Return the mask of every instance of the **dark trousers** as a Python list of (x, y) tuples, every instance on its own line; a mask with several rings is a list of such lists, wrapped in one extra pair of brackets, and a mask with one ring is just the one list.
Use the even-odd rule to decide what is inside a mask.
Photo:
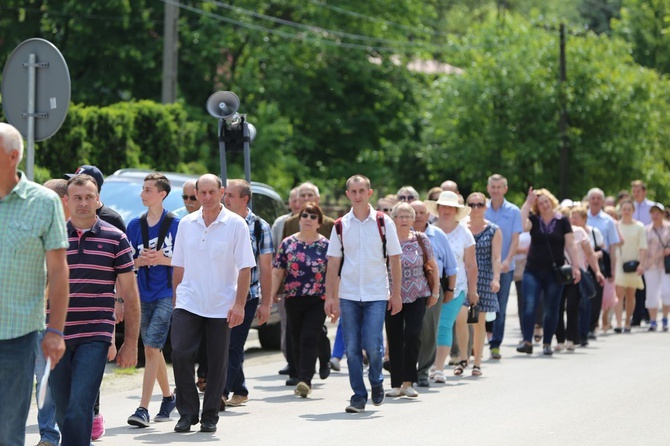
[(226, 379), (229, 347), (230, 329), (226, 318), (207, 318), (194, 314), (182, 309), (175, 309), (172, 316), (172, 336), (171, 334), (173, 368), (177, 393), (177, 409), (181, 416), (190, 416), (193, 421), (198, 417), (200, 405), (198, 390), (194, 379), (195, 359), (204, 333), (207, 337), (207, 358), (208, 366), (206, 390), (204, 394), (203, 407), (201, 419), (218, 422), (218, 415)]
[(226, 383), (224, 390), (224, 396), (227, 398), (230, 392), (239, 395), (247, 396), (249, 392), (245, 384), (245, 377), (243, 369), (244, 355), (244, 348), (256, 311), (259, 302), (258, 298), (247, 300), (245, 307), (245, 314), (243, 323), (231, 329)]
[[(293, 351), (293, 356), (297, 370), (297, 378), (311, 387), (312, 378), (314, 374), (316, 361), (318, 355), (320, 340), (323, 334), (323, 328), (325, 320), (324, 302), (319, 296), (295, 296), (286, 300), (285, 305), (288, 327), (291, 338), (291, 344)], [(330, 358), (330, 349), (328, 349), (328, 362)]]
[[(602, 308), (603, 292), (603, 288), (596, 280), (596, 296), (591, 300), (591, 305), (589, 327), (589, 331), (595, 333), (598, 326)], [(581, 335), (584, 336), (588, 335), (588, 333), (584, 334), (582, 329)]]
[[(563, 343), (567, 340), (576, 343), (580, 342), (579, 329), (579, 319), (580, 295), (578, 285), (572, 284), (564, 285), (563, 293), (559, 309), (559, 316), (556, 331), (556, 338), (558, 343)], [(564, 314), (567, 314), (567, 330), (566, 323), (564, 319)]]
[[(317, 354), (321, 368), (329, 366), (331, 351), (330, 341), (327, 335), (327, 328), (323, 324), (318, 344), (318, 352)], [(298, 378), (298, 372), (299, 366), (296, 359), (294, 357), (294, 351), (293, 340), (288, 327), (288, 321), (287, 319), (286, 340), (285, 338), (287, 364), (289, 368), (289, 376), (292, 378)], [(283, 306), (286, 307), (286, 302)]]
[(649, 314), (647, 310), (645, 305), (646, 297), (646, 283), (643, 274), (642, 277), (643, 283), (645, 288), (636, 290), (635, 297), (635, 308), (633, 314), (632, 321), (632, 325), (639, 325), (641, 321), (645, 320), (649, 322)]
[(419, 298), (413, 303), (404, 303), (400, 312), (394, 315), (387, 311), (385, 319), (390, 364), (391, 384), (394, 388), (401, 387), (403, 382), (418, 382), (417, 363), (421, 342), (420, 338), (426, 306), (426, 298)]

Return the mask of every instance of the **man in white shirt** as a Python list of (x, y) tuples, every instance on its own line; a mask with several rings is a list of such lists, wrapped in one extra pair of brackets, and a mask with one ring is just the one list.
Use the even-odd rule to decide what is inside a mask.
[[(225, 193), (221, 181), (216, 175), (207, 174), (200, 177), (196, 184), (196, 192), (202, 208), (184, 217), (180, 222), (172, 257), (175, 308), (172, 321), (173, 367), (177, 389), (177, 408), (181, 416), (174, 430), (178, 432), (189, 432), (191, 427), (201, 421), (201, 432), (215, 432), (226, 376), (228, 357), (230, 330), (244, 321), (244, 310), (250, 284), (251, 268), (256, 265), (251, 245), (248, 227), (244, 219), (224, 208), (221, 201)], [(207, 337), (208, 379), (204, 397), (202, 414), (199, 420), (200, 404), (194, 376), (195, 358), (204, 332)]]
[[(369, 179), (361, 175), (354, 175), (346, 181), (346, 194), (352, 204), (352, 210), (341, 219), (341, 240), (337, 222), (331, 234), (328, 252), (328, 267), (326, 275), (326, 290), (325, 311), (334, 323), (341, 314), (349, 374), (350, 384), (354, 393), (345, 412), (359, 413), (364, 411), (369, 396), (363, 378), (363, 363), (362, 350), (366, 351), (369, 362), (369, 377), (373, 404), (377, 406), (383, 403), (384, 395), (382, 370), (383, 354), (383, 326), (387, 308), (393, 316), (403, 308), (400, 292), (401, 276), (400, 254), (401, 250), (395, 226), (391, 218), (374, 210), (369, 201), (373, 193)], [(386, 259), (390, 264), (393, 288), (389, 298), (389, 291)]]
[[(647, 186), (643, 181), (639, 180), (631, 181), (631, 186), (635, 210), (632, 218), (641, 222), (646, 226), (652, 223), (650, 212), (655, 203), (647, 198)], [(642, 320), (649, 322), (649, 313), (645, 307), (646, 295), (646, 282), (645, 288), (636, 290), (636, 305), (633, 314), (631, 326), (639, 326)], [(643, 277), (643, 284), (644, 282), (644, 274)]]

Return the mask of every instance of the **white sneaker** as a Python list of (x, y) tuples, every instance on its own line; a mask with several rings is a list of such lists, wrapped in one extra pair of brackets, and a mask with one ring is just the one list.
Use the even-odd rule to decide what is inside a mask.
[(418, 393), (414, 388), (410, 386), (410, 387), (400, 389), (401, 394), (408, 397), (418, 397), (419, 394)]
[(435, 383), (446, 383), (446, 378), (443, 371), (439, 370), (437, 371), (436, 371), (433, 378)]
[(433, 368), (431, 367), (429, 374), (429, 379), (433, 379), (436, 372), (435, 368)]
[(558, 352), (559, 352), (565, 349), (566, 345), (563, 343), (558, 343), (555, 348), (555, 351)]
[(392, 388), (391, 390), (387, 391), (385, 395), (388, 397), (399, 397), (403, 395), (403, 394), (400, 388)]
[(569, 341), (566, 342), (566, 347), (567, 351), (574, 351), (576, 347), (574, 343), (575, 342)]

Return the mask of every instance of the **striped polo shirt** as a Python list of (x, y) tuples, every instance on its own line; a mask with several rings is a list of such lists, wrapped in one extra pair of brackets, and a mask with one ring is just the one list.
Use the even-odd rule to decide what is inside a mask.
[(132, 251), (126, 235), (113, 226), (98, 218), (91, 229), (81, 234), (69, 221), (67, 226), (69, 245), (67, 256), (70, 272), (69, 280), (70, 298), (65, 328), (65, 340), (68, 345), (94, 341), (111, 342), (115, 323), (114, 311), (115, 283), (118, 274), (133, 271)]

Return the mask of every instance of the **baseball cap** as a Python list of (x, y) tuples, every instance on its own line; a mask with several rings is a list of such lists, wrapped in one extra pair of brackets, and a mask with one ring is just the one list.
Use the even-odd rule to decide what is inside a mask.
[(72, 174), (65, 174), (64, 177), (65, 179), (69, 179), (75, 175), (84, 174), (88, 175), (94, 178), (98, 185), (98, 189), (100, 190), (104, 182), (104, 177), (102, 173), (96, 166), (88, 165), (82, 165)]
[(665, 211), (665, 208), (662, 203), (656, 202), (652, 204), (651, 209), (656, 208), (663, 212)]

